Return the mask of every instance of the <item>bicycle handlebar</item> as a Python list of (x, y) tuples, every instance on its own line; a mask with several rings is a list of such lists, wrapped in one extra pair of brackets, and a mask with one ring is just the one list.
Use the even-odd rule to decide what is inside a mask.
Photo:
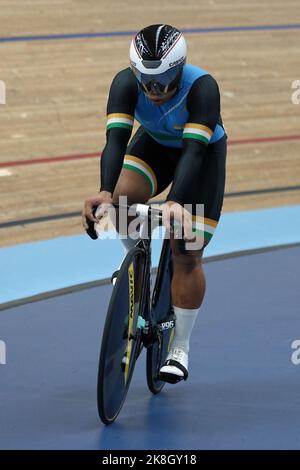
[[(143, 218), (150, 218), (154, 216), (160, 223), (161, 226), (162, 222), (162, 210), (157, 208), (152, 208), (151, 206), (144, 204), (136, 204), (131, 206), (123, 204), (111, 204), (116, 209), (124, 209), (132, 211), (135, 208), (135, 213), (129, 215), (135, 215), (139, 216)], [(85, 219), (87, 220), (88, 228), (86, 232), (89, 237), (94, 240), (98, 239), (98, 235), (94, 227), (94, 222), (89, 219)], [(94, 216), (95, 216), (98, 206), (94, 207), (92, 211)]]

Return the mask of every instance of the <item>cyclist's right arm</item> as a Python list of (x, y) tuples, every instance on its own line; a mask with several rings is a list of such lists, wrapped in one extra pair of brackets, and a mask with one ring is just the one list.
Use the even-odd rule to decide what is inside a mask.
[(101, 156), (100, 165), (100, 191), (85, 201), (82, 217), (84, 229), (88, 228), (87, 219), (96, 222), (98, 221), (93, 214), (93, 209), (99, 205), (103, 206), (103, 211), (112, 201), (112, 195), (121, 171), (125, 153), (129, 139), (131, 135), (133, 125), (135, 108), (138, 96), (138, 85), (130, 67), (118, 73), (111, 84), (107, 106), (107, 121), (106, 144)]

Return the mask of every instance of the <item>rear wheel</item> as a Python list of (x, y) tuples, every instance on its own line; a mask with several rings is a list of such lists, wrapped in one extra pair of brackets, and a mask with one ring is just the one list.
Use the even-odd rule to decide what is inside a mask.
[(165, 362), (171, 344), (174, 331), (175, 319), (172, 308), (171, 297), (172, 262), (171, 257), (170, 240), (165, 239), (163, 244), (153, 295), (151, 315), (157, 328), (157, 341), (147, 349), (147, 364), (146, 368), (147, 376), (147, 383), (151, 393), (158, 394), (166, 383), (158, 378), (159, 371)]
[(118, 415), (125, 400), (132, 376), (136, 360), (141, 348), (141, 327), (140, 322), (143, 278), (145, 263), (145, 252), (140, 248), (134, 248), (127, 255), (118, 274), (108, 309), (102, 340), (99, 363), (97, 397), (99, 415), (101, 420), (106, 424), (112, 423)]

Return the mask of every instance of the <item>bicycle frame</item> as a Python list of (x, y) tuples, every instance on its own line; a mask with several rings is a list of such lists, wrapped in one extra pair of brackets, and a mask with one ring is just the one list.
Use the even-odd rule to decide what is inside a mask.
[[(151, 258), (151, 239), (149, 239), (148, 223), (151, 217), (159, 222), (158, 225), (162, 225), (162, 211), (145, 204), (137, 204), (131, 207), (124, 204), (113, 204), (114, 209), (121, 209), (130, 210), (131, 214), (139, 216), (141, 220), (139, 231), (139, 240), (136, 246), (143, 249), (145, 256), (145, 263), (143, 275), (143, 280), (142, 301), (141, 301), (143, 316), (139, 317), (138, 327), (142, 329), (143, 344), (147, 347), (152, 344), (156, 340), (157, 336), (155, 328), (156, 324), (151, 315), (151, 310), (155, 306), (159, 296), (160, 290), (160, 279), (162, 279), (169, 260), (169, 255), (165, 256), (158, 269), (156, 287), (151, 300), (150, 295)], [(93, 239), (97, 239), (98, 237), (94, 227), (94, 223), (88, 220), (88, 227), (87, 234)], [(94, 208), (93, 212), (94, 216), (97, 208)], [(135, 209), (134, 214), (132, 212), (133, 207)], [(164, 243), (163, 249), (165, 249), (166, 243)], [(170, 324), (170, 328), (174, 326)]]
[[(152, 214), (159, 222), (160, 226), (162, 223), (162, 215), (160, 210), (151, 208), (147, 205), (137, 204), (136, 211), (137, 215), (141, 217), (141, 221), (139, 233), (140, 239), (136, 246), (143, 248), (145, 255), (145, 263), (143, 277), (142, 307), (143, 317), (145, 323), (142, 329), (142, 340), (145, 347), (151, 346), (157, 339), (157, 323), (152, 316), (152, 312), (158, 301), (161, 290), (162, 282), (165, 270), (169, 262), (169, 244), (165, 241), (163, 242), (162, 255), (158, 269), (154, 290), (151, 298), (150, 293), (151, 263), (151, 240), (148, 236), (148, 226), (149, 218)], [(168, 325), (161, 325), (161, 329), (173, 328), (176, 323), (172, 320)]]

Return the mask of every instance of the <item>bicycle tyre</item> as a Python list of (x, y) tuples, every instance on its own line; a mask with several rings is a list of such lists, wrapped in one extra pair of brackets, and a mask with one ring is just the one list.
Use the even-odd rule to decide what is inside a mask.
[[(157, 274), (153, 294), (151, 314), (153, 320), (157, 323), (165, 321), (174, 321), (174, 316), (172, 308), (171, 295), (171, 282), (173, 270), (171, 255), (170, 240), (164, 240)], [(166, 383), (158, 379), (159, 370), (165, 362), (173, 336), (174, 328), (158, 333), (157, 341), (147, 349), (146, 370), (148, 389), (154, 394), (159, 394)]]
[(140, 351), (141, 341), (141, 331), (137, 324), (140, 311), (141, 296), (145, 263), (145, 253), (143, 249), (135, 247), (126, 256), (119, 271), (109, 304), (102, 339), (98, 372), (97, 401), (99, 416), (104, 425), (114, 422), (122, 408), (128, 391), (137, 357)]

